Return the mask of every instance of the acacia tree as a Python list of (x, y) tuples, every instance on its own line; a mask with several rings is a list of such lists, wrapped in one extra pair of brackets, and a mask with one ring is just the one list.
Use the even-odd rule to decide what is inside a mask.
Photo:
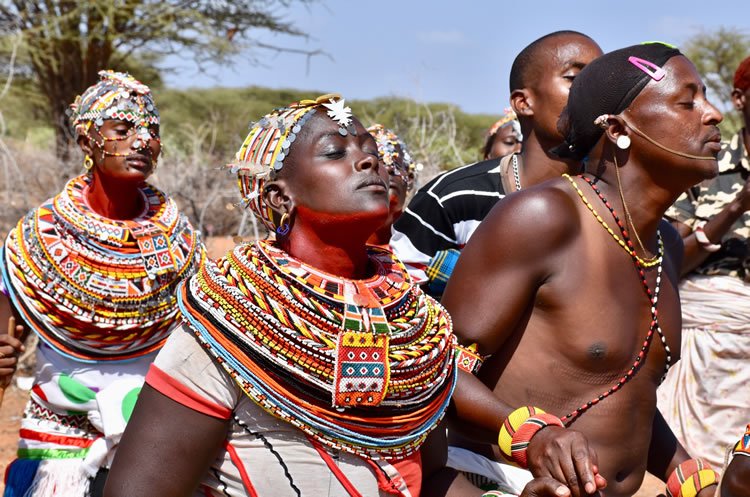
[(736, 132), (742, 126), (740, 117), (736, 112), (732, 112), (731, 98), (734, 74), (740, 62), (750, 55), (750, 35), (745, 31), (733, 28), (722, 27), (712, 32), (701, 32), (688, 39), (684, 45), (684, 53), (691, 59), (702, 76), (707, 87), (712, 101), (724, 114), (725, 119), (721, 126), (727, 134)]
[[(256, 37), (262, 31), (297, 36), (306, 35), (282, 16), (294, 2), (308, 3), (313, 0), (1, 0), (0, 5), (0, 49), (3, 39), (20, 33), (23, 41), (19, 61), (25, 61), (25, 67), (18, 67), (19, 73), (32, 77), (46, 99), (50, 119), (56, 132), (56, 149), (59, 157), (66, 157), (71, 137), (67, 129), (65, 112), (68, 105), (83, 89), (97, 81), (97, 72), (103, 68), (121, 67), (127, 58), (134, 59), (139, 55), (162, 57), (175, 53), (192, 54), (199, 66), (207, 61), (224, 62), (239, 51), (248, 47), (302, 53), (309, 57), (319, 52), (282, 47), (262, 42)], [(249, 52), (250, 63), (258, 62), (258, 52)]]

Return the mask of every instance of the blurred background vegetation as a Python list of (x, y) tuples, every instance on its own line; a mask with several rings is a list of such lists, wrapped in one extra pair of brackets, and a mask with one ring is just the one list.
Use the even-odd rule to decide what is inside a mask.
[[(307, 89), (275, 89), (259, 87), (171, 89), (162, 84), (163, 59), (174, 53), (191, 54), (199, 67), (202, 61), (233, 63), (231, 58), (251, 47), (254, 59), (242, 63), (260, 63), (264, 55), (286, 50), (308, 58), (324, 55), (321, 51), (274, 46), (260, 41), (256, 33), (267, 32), (303, 37), (308, 34), (283, 20), (291, 4), (315, 2), (305, 0), (0, 0), (0, 206), (0, 236), (27, 210), (61, 189), (64, 181), (81, 171), (81, 156), (66, 125), (65, 109), (78, 93), (97, 80), (96, 71), (107, 68), (127, 71), (151, 87), (161, 114), (164, 151), (155, 182), (175, 197), (201, 230), (210, 235), (256, 235), (258, 228), (246, 213), (233, 212), (237, 198), (232, 177), (217, 170), (230, 160), (247, 132), (248, 124), (273, 108), (337, 90), (333, 88)], [(468, 114), (450, 103), (425, 103), (399, 97), (385, 96), (369, 100), (346, 100), (365, 126), (378, 122), (395, 130), (409, 146), (412, 154), (424, 167), (418, 185), (441, 171), (479, 160), (486, 131), (499, 114)], [(681, 45), (703, 75), (713, 101), (726, 113), (722, 131), (727, 138), (740, 127), (739, 116), (731, 108), (732, 77), (739, 62), (748, 55), (750, 35), (738, 29), (722, 28), (717, 31), (697, 33)]]
[[(300, 99), (318, 96), (332, 90), (273, 89), (260, 87), (234, 88), (202, 88), (179, 90), (155, 87), (146, 78), (142, 80), (151, 86), (161, 115), (161, 128), (167, 154), (187, 152), (194, 147), (196, 138), (210, 135), (209, 144), (218, 159), (228, 161), (246, 135), (251, 121), (256, 120), (273, 108), (283, 106)], [(422, 122), (422, 127), (441, 126), (452, 119), (455, 124), (455, 136), (437, 137), (431, 145), (435, 150), (442, 150), (432, 159), (438, 161), (441, 168), (447, 169), (478, 160), (486, 131), (500, 116), (491, 114), (466, 114), (454, 105), (443, 103), (422, 104), (409, 99), (381, 97), (373, 100), (346, 100), (366, 127), (375, 122), (394, 128), (408, 137), (410, 129), (398, 129), (408, 125), (416, 125), (432, 116), (432, 123)], [(47, 149), (54, 145), (54, 131), (48, 115), (44, 99), (32, 84), (19, 82), (14, 84), (1, 104), (5, 120), (7, 138), (28, 143), (37, 148)], [(406, 142), (420, 141), (416, 134), (425, 129), (413, 128), (416, 135)]]

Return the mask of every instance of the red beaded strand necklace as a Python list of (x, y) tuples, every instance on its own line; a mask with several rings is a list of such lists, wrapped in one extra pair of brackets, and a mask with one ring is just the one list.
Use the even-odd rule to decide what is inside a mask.
[(657, 231), (659, 259), (654, 291), (650, 289), (643, 266), (637, 256), (627, 230), (614, 209), (595, 184), (587, 177), (580, 175), (590, 186), (610, 212), (619, 229), (623, 239), (630, 249), (630, 254), (643, 286), (645, 292), (651, 304), (650, 310), (651, 318), (650, 326), (640, 350), (631, 367), (610, 389), (561, 418), (564, 424), (568, 426), (578, 417), (595, 405), (617, 391), (627, 382), (632, 379), (645, 361), (655, 330), (656, 331), (666, 352), (666, 358), (664, 376), (668, 372), (671, 361), (671, 350), (661, 329), (658, 320), (658, 312), (657, 307), (661, 283), (663, 252), (663, 243), (660, 232)]

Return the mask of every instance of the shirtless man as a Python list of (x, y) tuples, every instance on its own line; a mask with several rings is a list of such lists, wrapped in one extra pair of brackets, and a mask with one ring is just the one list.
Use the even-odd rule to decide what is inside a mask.
[[(496, 206), (468, 243), (442, 298), (453, 319), (454, 329), (464, 347), (475, 344), (486, 361), (476, 377), (462, 370), (454, 399), (460, 428), (481, 446), (464, 439), (461, 445), (500, 461), (497, 439), (502, 426), (508, 427), (503, 448), (518, 464), (526, 461), (531, 474), (566, 482), (574, 495), (632, 496), (639, 488), (646, 470), (666, 481), (676, 467), (689, 459), (656, 409), (656, 389), (667, 367), (677, 361), (680, 348), (680, 309), (677, 291), (682, 249), (680, 237), (661, 216), (685, 189), (717, 174), (721, 114), (706, 99), (704, 86), (694, 66), (677, 50), (658, 42), (621, 49), (594, 60), (575, 79), (559, 125), (567, 141), (558, 153), (580, 160), (587, 157), (585, 176), (557, 178), (507, 198)], [(535, 427), (523, 406), (545, 409)], [(713, 486), (698, 494), (703, 497), (714, 492)]]

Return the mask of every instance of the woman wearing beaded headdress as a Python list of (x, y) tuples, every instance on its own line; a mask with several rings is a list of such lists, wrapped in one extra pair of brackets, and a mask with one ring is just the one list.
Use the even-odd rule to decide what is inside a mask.
[(520, 152), (523, 139), (520, 124), (515, 113), (512, 109), (508, 108), (502, 117), (491, 126), (487, 133), (486, 139), (482, 150), (483, 160), (501, 157)]
[(391, 226), (402, 213), (408, 193), (413, 189), (417, 170), (420, 165), (414, 162), (404, 142), (391, 130), (379, 124), (375, 124), (366, 129), (377, 141), (379, 161), (380, 167), (386, 169), (389, 175), (389, 215), (386, 221), (370, 238), (368, 242), (377, 245), (388, 246), (391, 236)]
[[(69, 181), (63, 191), (26, 215), (9, 234), (0, 258), (4, 290), (0, 318), (4, 324), (10, 314), (40, 337), (36, 363), (36, 377), (21, 427), (18, 458), (7, 468), (5, 496), (79, 496), (100, 494), (107, 468), (150, 364), (173, 328), (178, 312), (174, 292), (177, 283), (194, 273), (204, 258), (204, 249), (198, 234), (172, 200), (145, 181), (154, 172), (160, 151), (159, 116), (148, 87), (126, 74), (102, 70), (99, 82), (86, 90), (71, 106), (71, 122), (85, 156), (85, 173)], [(0, 352), (5, 356), (16, 354), (22, 343), (3, 334)]]
[(379, 166), (377, 144), (337, 95), (329, 95), (273, 111), (253, 125), (230, 168), (237, 176), (244, 202), (274, 234), (276, 239), (239, 245), (217, 262), (209, 262), (177, 292), (185, 324), (170, 337), (151, 369), (131, 422), (123, 438), (104, 493), (109, 497), (131, 495), (186, 496), (307, 495), (419, 495), (422, 477), (440, 465), (441, 449), (421, 450), (445, 432), (437, 429), (449, 402), (456, 376), (450, 319), (441, 306), (412, 284), (402, 264), (387, 250), (365, 243), (389, 214), (388, 171)]

